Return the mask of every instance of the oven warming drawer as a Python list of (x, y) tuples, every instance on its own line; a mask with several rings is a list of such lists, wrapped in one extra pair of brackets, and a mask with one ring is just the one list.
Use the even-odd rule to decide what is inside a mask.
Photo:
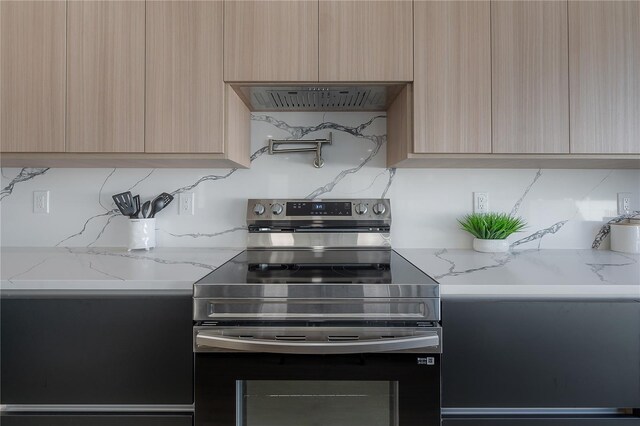
[(295, 354), (318, 354), (322, 355), (394, 352), (429, 353), (441, 353), (441, 327), (418, 327), (414, 328), (404, 327), (228, 327), (200, 326), (194, 328), (194, 352), (241, 352)]

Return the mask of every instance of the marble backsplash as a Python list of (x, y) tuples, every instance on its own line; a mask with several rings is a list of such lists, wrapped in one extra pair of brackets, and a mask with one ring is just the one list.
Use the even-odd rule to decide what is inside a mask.
[[(118, 213), (111, 199), (112, 194), (129, 190), (147, 199), (165, 190), (177, 196), (184, 191), (195, 193), (195, 215), (178, 215), (178, 199), (157, 216), (157, 240), (160, 247), (243, 247), (246, 238), (245, 221), (246, 199), (264, 197), (336, 198), (349, 197), (387, 197), (391, 199), (393, 220), (392, 233), (394, 247), (471, 248), (472, 237), (459, 229), (455, 219), (471, 211), (473, 191), (489, 192), (489, 210), (507, 212), (523, 216), (529, 225), (525, 231), (508, 238), (514, 248), (575, 248), (608, 247), (606, 222), (617, 217), (616, 197), (618, 192), (632, 192), (636, 211), (640, 197), (640, 171), (632, 170), (385, 169), (386, 116), (375, 113), (299, 113), (254, 114), (252, 118), (252, 164), (249, 170), (221, 169), (2, 169), (0, 234), (2, 246), (118, 247), (126, 244), (127, 220)], [(312, 166), (313, 154), (283, 154), (270, 156), (266, 150), (267, 138), (325, 138), (331, 130), (335, 142), (324, 149), (325, 166), (319, 170)], [(50, 214), (33, 214), (33, 192), (37, 190), (50, 190)]]

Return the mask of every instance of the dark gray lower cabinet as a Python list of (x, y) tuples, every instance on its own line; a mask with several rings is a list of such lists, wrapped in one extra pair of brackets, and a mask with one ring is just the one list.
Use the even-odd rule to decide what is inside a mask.
[(0, 423), (4, 426), (192, 426), (192, 415), (19, 415), (15, 415), (8, 415), (0, 417)]
[(475, 418), (453, 419), (444, 419), (441, 426), (640, 426), (640, 418), (629, 418), (601, 417), (599, 418), (535, 418), (531, 419), (513, 418)]
[(192, 304), (191, 296), (136, 296), (128, 295), (106, 296), (82, 296), (55, 297), (3, 297), (0, 301), (0, 396), (2, 404), (126, 404), (155, 404), (193, 404)]
[[(5, 413), (0, 418), (1, 426), (192, 426), (191, 406), (193, 399), (192, 302), (191, 295), (100, 295), (1, 297), (0, 306), (0, 403), (10, 405), (67, 405), (71, 407), (79, 405), (97, 406), (90, 413)], [(99, 413), (104, 405), (132, 405), (147, 406), (148, 413)], [(167, 405), (178, 406), (179, 412), (152, 413), (156, 409)]]
[[(640, 300), (525, 300), (447, 299), (442, 302), (443, 328), (443, 354), (442, 359), (443, 407), (450, 408), (640, 408)], [(541, 423), (536, 420), (527, 420), (522, 423), (497, 422), (471, 423), (467, 420), (447, 420), (447, 425), (539, 425), (573, 425), (577, 423)], [(600, 425), (636, 424), (629, 420), (619, 420), (623, 423), (609, 423), (602, 419)], [(579, 420), (586, 425), (592, 424), (584, 420)]]

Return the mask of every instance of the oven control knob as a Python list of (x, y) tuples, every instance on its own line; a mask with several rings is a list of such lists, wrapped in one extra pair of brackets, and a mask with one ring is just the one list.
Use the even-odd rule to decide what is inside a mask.
[(282, 205), (275, 203), (277, 204), (273, 204), (271, 210), (274, 215), (278, 215), (282, 213), (283, 209)]
[(264, 214), (265, 210), (265, 208), (262, 204), (258, 203), (259, 204), (255, 204), (253, 211), (257, 216)]
[(368, 209), (366, 205), (361, 203), (360, 203), (355, 206), (355, 211), (358, 215), (362, 215), (367, 213)]
[(374, 205), (372, 209), (375, 214), (377, 215), (381, 215), (385, 213), (386, 209), (385, 205), (382, 203), (378, 203)]

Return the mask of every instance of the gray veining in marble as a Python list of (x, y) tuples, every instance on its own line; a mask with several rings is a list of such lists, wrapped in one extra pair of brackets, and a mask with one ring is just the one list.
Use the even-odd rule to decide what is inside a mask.
[(539, 240), (548, 235), (554, 234), (560, 230), (569, 220), (565, 220), (554, 224), (547, 228), (542, 229), (535, 232), (525, 237), (513, 242), (510, 246), (511, 249), (518, 246), (532, 241)]
[(504, 266), (514, 257), (508, 254), (489, 254), (489, 259), (494, 263), (490, 264), (463, 269), (459, 269), (455, 261), (447, 258), (445, 256), (449, 251), (446, 249), (442, 249), (433, 253), (434, 256), (449, 264), (450, 266), (447, 272), (433, 275), (433, 278), (439, 281), (447, 277), (469, 274), (474, 272), (483, 271)]
[(31, 180), (38, 176), (45, 174), (50, 168), (22, 168), (18, 174), (0, 191), (0, 201), (9, 196), (13, 191), (16, 184), (30, 180)]
[(531, 189), (542, 175), (542, 169), (538, 169), (538, 170), (532, 181), (525, 189), (522, 195), (521, 196), (514, 205), (510, 213), (510, 216), (514, 216), (517, 215), (521, 205), (524, 200), (529, 193)]

